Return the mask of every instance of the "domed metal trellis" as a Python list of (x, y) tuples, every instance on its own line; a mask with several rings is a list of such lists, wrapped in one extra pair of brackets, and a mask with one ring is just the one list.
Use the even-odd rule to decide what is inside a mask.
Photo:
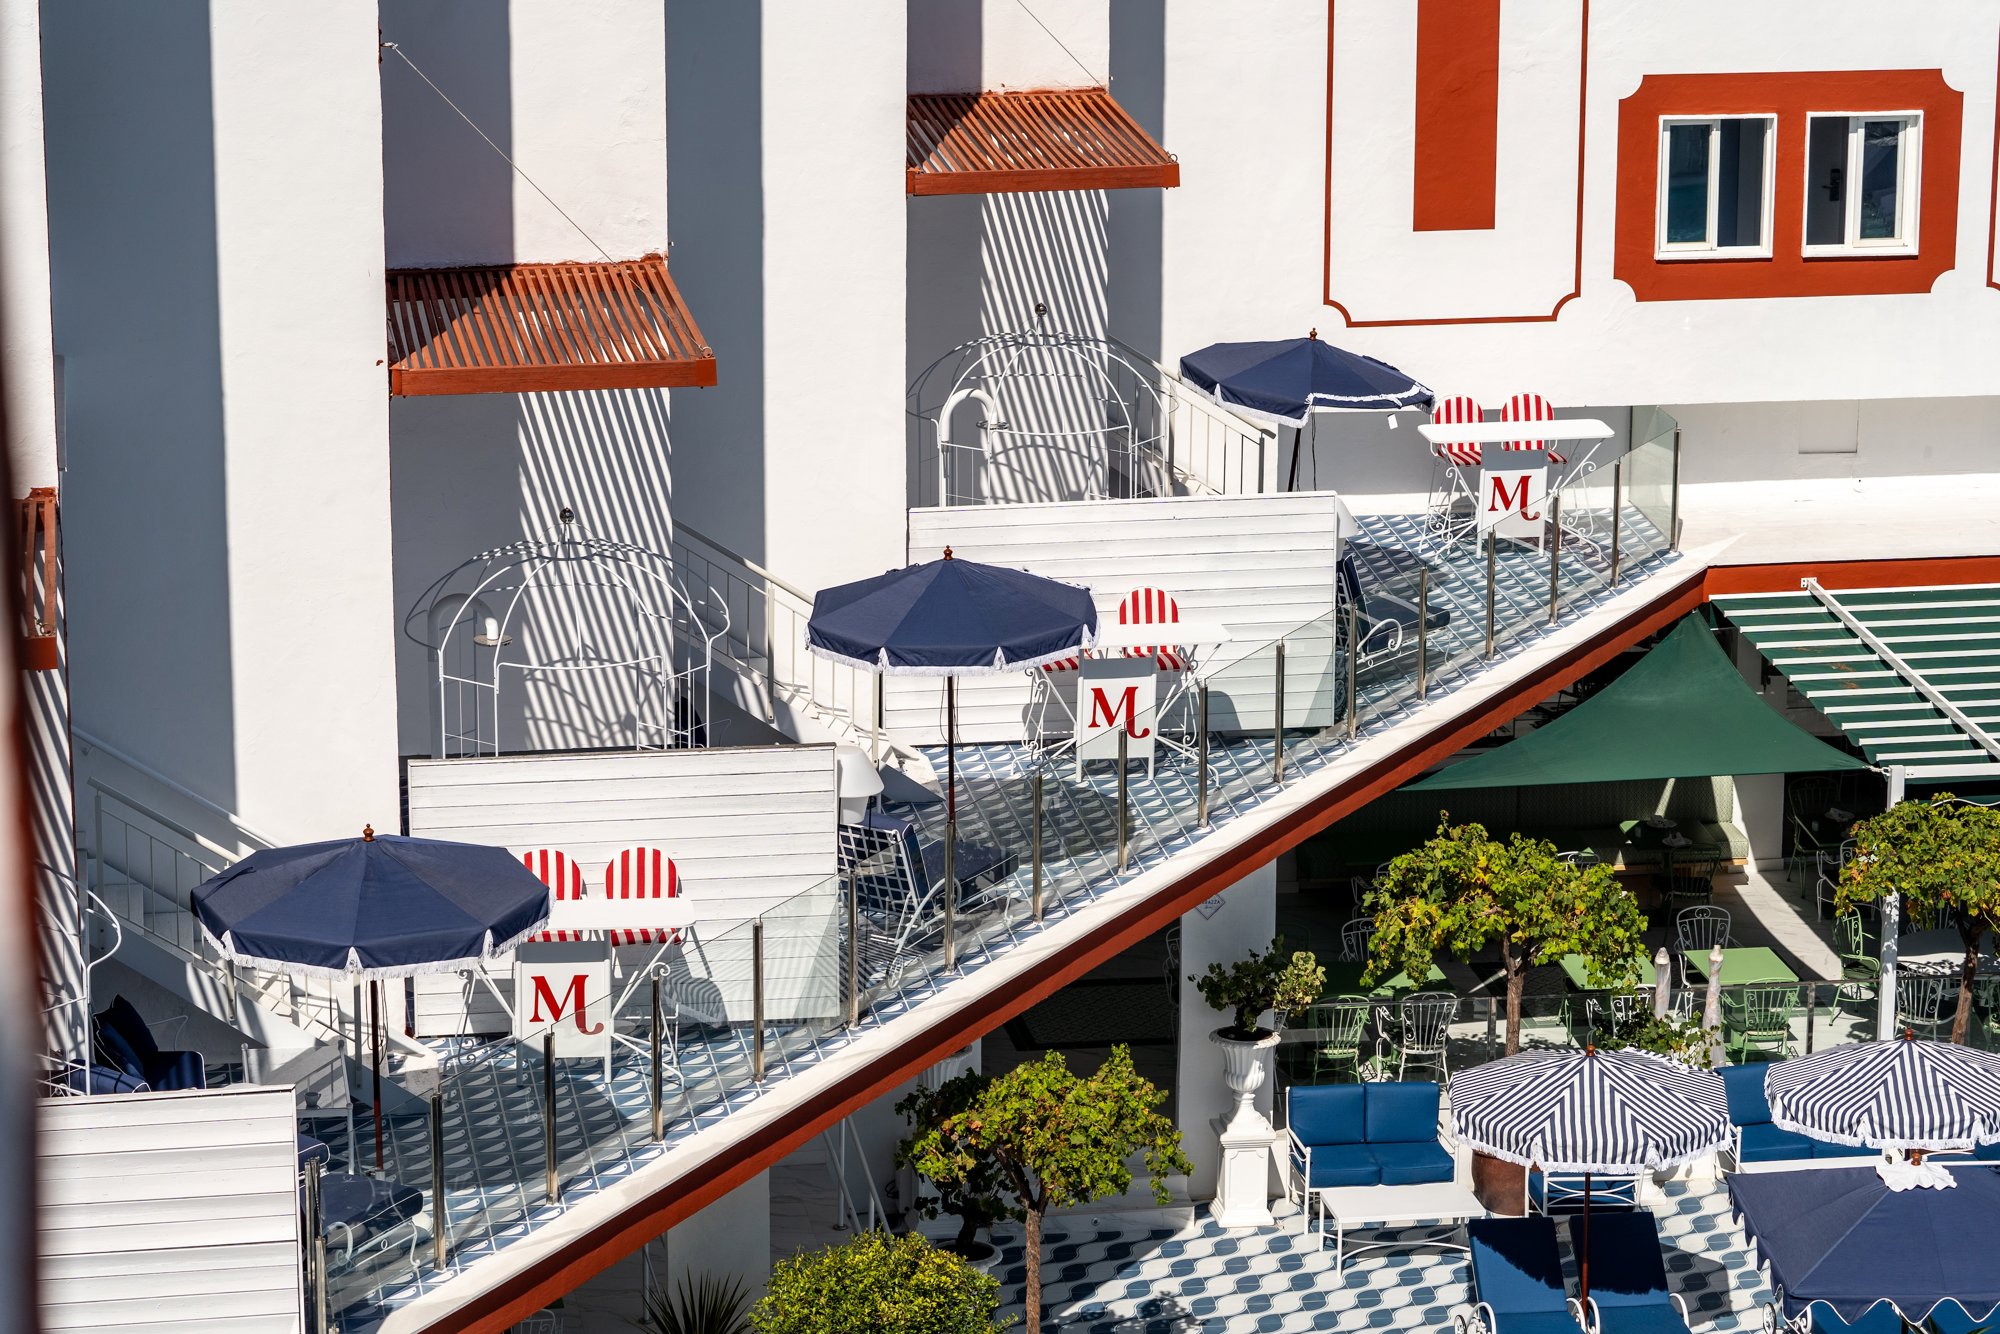
[[(689, 590), (668, 556), (641, 546), (585, 534), (565, 507), (558, 530), (546, 538), (510, 543), (472, 556), (430, 585), (405, 616), (404, 633), (429, 648), (436, 690), (435, 753), (442, 758), (501, 754), (503, 698), (518, 690), (524, 694), (517, 750), (584, 748), (669, 749), (705, 745), (714, 645), (729, 629), (726, 601), (711, 588)], [(575, 745), (534, 744), (533, 728), (572, 736)]]

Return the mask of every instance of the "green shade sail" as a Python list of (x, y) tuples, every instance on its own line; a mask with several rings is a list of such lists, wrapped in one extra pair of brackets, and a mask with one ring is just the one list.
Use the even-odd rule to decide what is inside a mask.
[(1434, 790), (1859, 769), (1871, 766), (1796, 728), (1754, 692), (1697, 616), (1684, 619), (1638, 663), (1595, 696), (1518, 740), (1452, 765), (1404, 790)]

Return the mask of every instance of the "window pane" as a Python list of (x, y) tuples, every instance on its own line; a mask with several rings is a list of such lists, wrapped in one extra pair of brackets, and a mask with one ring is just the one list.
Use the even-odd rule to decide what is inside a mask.
[(1708, 241), (1708, 206), (1710, 126), (1706, 124), (1669, 125), (1667, 132), (1668, 159), (1665, 240), (1669, 243), (1702, 243)]
[(1725, 119), (1719, 122), (1717, 237), (1717, 247), (1755, 247), (1761, 245), (1765, 196), (1765, 144), (1770, 122), (1762, 119)]
[(1904, 124), (1901, 120), (1865, 121), (1862, 128), (1859, 210), (1859, 235), (1861, 239), (1893, 239), (1899, 236), (1898, 217), (1898, 192), (1901, 170), (1901, 146)]
[(1843, 117), (1815, 117), (1809, 120), (1805, 242), (1809, 245), (1839, 245), (1845, 241), (1845, 177), (1847, 153), (1848, 121)]

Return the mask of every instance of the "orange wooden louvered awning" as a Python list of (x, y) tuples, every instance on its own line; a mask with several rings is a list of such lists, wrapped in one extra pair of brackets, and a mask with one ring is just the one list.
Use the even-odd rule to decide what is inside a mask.
[(912, 196), (1178, 186), (1179, 164), (1102, 88), (911, 95), (908, 100), (907, 191)]
[(390, 393), (403, 396), (509, 392), (711, 386), (717, 382), (716, 363), (659, 254), (632, 261), (517, 264), (503, 266), (389, 271), (387, 277)]

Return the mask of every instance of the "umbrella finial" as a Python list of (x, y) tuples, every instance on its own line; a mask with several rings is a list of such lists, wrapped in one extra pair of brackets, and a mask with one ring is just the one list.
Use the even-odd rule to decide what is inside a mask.
[(1314, 327), (1310, 328), (1308, 336), (1309, 340), (1317, 341), (1317, 330), (1315, 325)]
[(375, 836), (372, 824), (365, 824), (362, 836), (363, 842), (370, 842), (374, 841)]
[(943, 559), (948, 561), (953, 559), (953, 551), (950, 546), (946, 546), (943, 551)]

